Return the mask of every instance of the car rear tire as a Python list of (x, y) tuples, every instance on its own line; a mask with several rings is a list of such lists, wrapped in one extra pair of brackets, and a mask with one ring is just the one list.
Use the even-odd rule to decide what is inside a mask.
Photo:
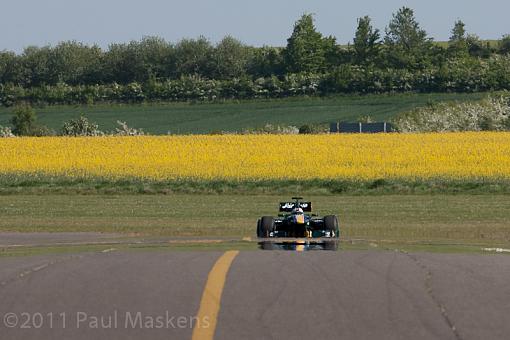
[(260, 233), (261, 237), (265, 238), (270, 237), (270, 233), (274, 231), (274, 218), (270, 216), (264, 216), (260, 221)]
[(334, 232), (336, 237), (340, 236), (339, 235), (339, 224), (337, 216), (333, 215), (329, 215), (324, 217), (324, 227), (326, 231)]

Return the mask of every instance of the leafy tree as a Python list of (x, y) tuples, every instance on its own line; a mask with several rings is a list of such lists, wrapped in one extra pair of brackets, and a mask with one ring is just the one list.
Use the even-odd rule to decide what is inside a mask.
[(449, 41), (453, 43), (466, 40), (466, 34), (465, 25), (461, 20), (457, 20), (454, 25), (454, 27), (452, 30), (452, 36), (451, 36)]
[(509, 54), (510, 52), (510, 34), (503, 36), (499, 43), (498, 50), (499, 53), (504, 54)]
[(105, 82), (110, 83), (120, 83), (125, 84), (130, 82), (133, 78), (134, 60), (129, 55), (128, 45), (124, 44), (120, 44), (114, 43), (109, 46), (107, 51), (104, 56), (103, 60), (104, 76)]
[(19, 84), (21, 81), (21, 65), (18, 58), (14, 52), (4, 51), (0, 51), (0, 83), (4, 84), (8, 83)]
[(14, 115), (11, 120), (13, 127), (12, 131), (15, 135), (22, 136), (29, 136), (33, 135), (37, 127), (36, 124), (36, 114), (32, 107), (26, 104), (22, 104), (14, 108)]
[(466, 42), (468, 47), (468, 51), (470, 55), (474, 57), (487, 58), (491, 55), (491, 49), (488, 42), (486, 43), (480, 40), (478, 36), (473, 34), (469, 34), (466, 38)]
[(333, 37), (323, 38), (322, 34), (316, 30), (312, 14), (305, 14), (295, 23), (292, 35), (287, 39), (287, 46), (284, 51), (284, 59), (287, 71), (292, 73), (307, 72), (320, 72), (324, 70), (326, 66), (326, 54), (332, 51), (328, 51), (332, 46), (335, 41)]
[(210, 42), (204, 37), (200, 37), (197, 39), (183, 39), (175, 46), (176, 71), (176, 75), (179, 77), (187, 75), (198, 75), (211, 78), (213, 69), (212, 60), (214, 49)]
[(358, 19), (358, 26), (355, 35), (353, 46), (355, 58), (355, 62), (358, 64), (366, 64), (374, 62), (378, 58), (380, 51), (381, 44), (380, 41), (380, 33), (378, 29), (374, 29), (371, 24), (371, 20), (369, 16), (366, 16)]
[(50, 84), (56, 84), (60, 82), (64, 82), (70, 84), (83, 84), (88, 82), (97, 83), (101, 81), (102, 74), (100, 61), (102, 57), (102, 50), (96, 45), (90, 47), (75, 41), (60, 42), (57, 46), (51, 49), (48, 59), (48, 69), (49, 69), (47, 82)]
[(48, 83), (51, 78), (50, 75), (49, 61), (51, 54), (51, 50), (50, 46), (40, 47), (31, 46), (26, 48), (21, 56), (22, 74), (20, 81), (24, 86), (37, 86)]
[(107, 82), (118, 82), (124, 84), (132, 82), (145, 82), (152, 78), (167, 77), (175, 73), (175, 62), (173, 46), (160, 38), (154, 37), (145, 37), (140, 41), (132, 41), (128, 44), (111, 44), (104, 58), (104, 66)]
[(259, 48), (252, 48), (252, 50), (249, 54), (249, 59), (247, 63), (247, 69), (248, 73), (256, 77), (268, 77), (274, 75), (283, 75), (284, 71), (284, 65), (282, 49), (280, 48), (265, 46)]
[(324, 53), (325, 63), (324, 67), (320, 72), (325, 72), (331, 68), (339, 65), (346, 62), (350, 61), (352, 58), (349, 49), (345, 48), (341, 46), (336, 43), (336, 38), (331, 36), (327, 36), (329, 37), (324, 37), (322, 41)]
[(428, 42), (427, 33), (422, 29), (416, 20), (412, 9), (405, 7), (403, 7), (395, 13), (387, 28), (385, 42), (389, 44), (398, 46), (408, 51), (421, 47)]
[(214, 50), (213, 57), (214, 55), (214, 69), (213, 78), (218, 79), (227, 79), (238, 78), (246, 74), (246, 70), (248, 59), (249, 49), (239, 41), (231, 36), (226, 36), (219, 42)]
[(451, 33), (452, 33), (451, 37), (450, 37), (448, 45), (448, 49), (449, 55), (456, 57), (462, 57), (468, 55), (468, 47), (466, 34), (465, 25), (461, 20), (457, 20), (455, 23)]
[(158, 37), (150, 36), (144, 38), (134, 47), (137, 51), (136, 55), (140, 57), (140, 68), (143, 72), (136, 76), (134, 81), (146, 82), (150, 77), (159, 78), (167, 78), (175, 74), (175, 50), (173, 45)]
[(428, 63), (432, 46), (431, 39), (427, 37), (426, 31), (421, 28), (414, 15), (414, 11), (407, 7), (401, 7), (393, 16), (386, 30), (385, 43), (389, 60), (395, 67), (412, 69), (423, 68)]

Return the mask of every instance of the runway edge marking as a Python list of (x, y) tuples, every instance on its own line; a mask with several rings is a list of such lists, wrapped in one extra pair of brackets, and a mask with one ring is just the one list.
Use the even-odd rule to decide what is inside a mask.
[[(192, 335), (192, 340), (205, 340), (214, 339), (214, 336), (217, 323), (217, 318), (219, 313), (221, 302), (221, 298), (226, 279), (227, 274), (232, 263), (235, 258), (239, 253), (239, 251), (227, 251), (217, 260), (210, 272), (201, 298), (200, 307), (196, 317), (200, 322), (196, 323)], [(208, 327), (200, 327), (203, 320), (207, 320)]]

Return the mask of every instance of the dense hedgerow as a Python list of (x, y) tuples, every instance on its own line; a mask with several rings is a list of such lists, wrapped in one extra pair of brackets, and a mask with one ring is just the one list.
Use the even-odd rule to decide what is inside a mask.
[(10, 84), (0, 84), (0, 105), (11, 106), (21, 102), (29, 102), (33, 104), (90, 104), (103, 102), (132, 103), (162, 101), (166, 102), (179, 101), (210, 101), (226, 99), (278, 98), (305, 95), (321, 95), (337, 93), (376, 93), (399, 92), (472, 92), (502, 90), (510, 90), (510, 55), (504, 56), (496, 55), (486, 60), (476, 59), (450, 60), (443, 67), (430, 67), (421, 71), (411, 71), (404, 69), (380, 69), (369, 66), (343, 65), (323, 74), (303, 73), (252, 79), (248, 77), (225, 80), (213, 80), (195, 76), (184, 76), (178, 79), (154, 80), (144, 83), (133, 82), (125, 85), (117, 84), (78, 85), (72, 86), (65, 83), (27, 88)]

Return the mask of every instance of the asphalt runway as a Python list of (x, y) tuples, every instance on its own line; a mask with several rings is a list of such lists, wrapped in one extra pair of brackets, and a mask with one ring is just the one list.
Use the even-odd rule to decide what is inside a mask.
[[(215, 270), (217, 261), (226, 254), (221, 251), (150, 251), (131, 250), (89, 253), (15, 257), (0, 257), (0, 339), (191, 339), (199, 322), (205, 327), (215, 324), (215, 339), (508, 339), (510, 335), (510, 258), (506, 255), (487, 255), (407, 253), (384, 251), (317, 251), (303, 252), (281, 251), (246, 251), (235, 254), (223, 286), (211, 284), (211, 273)], [(209, 303), (217, 304), (219, 311), (215, 320), (196, 320), (204, 296), (218, 288), (223, 290), (222, 296), (210, 296)]]

